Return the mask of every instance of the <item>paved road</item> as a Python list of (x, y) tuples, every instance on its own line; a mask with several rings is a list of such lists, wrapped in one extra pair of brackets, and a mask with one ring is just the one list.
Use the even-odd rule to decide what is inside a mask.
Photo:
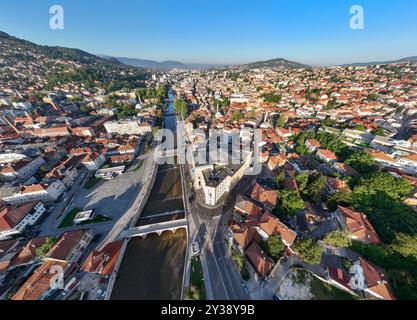
[[(186, 210), (188, 214), (189, 230), (189, 245), (188, 252), (192, 252), (191, 247), (194, 242), (198, 240), (201, 250), (201, 259), (206, 289), (206, 295), (208, 299), (221, 300), (249, 300), (250, 298), (243, 290), (240, 274), (230, 256), (224, 241), (224, 237), (221, 230), (221, 226), (230, 219), (231, 213), (229, 210), (221, 215), (213, 216), (195, 209), (195, 206), (190, 203), (191, 194), (188, 186), (190, 183), (190, 178), (187, 165), (181, 165), (184, 186), (184, 197)], [(235, 194), (242, 191), (243, 185), (247, 187), (248, 181), (236, 187)], [(185, 130), (183, 126), (178, 125), (178, 129), (180, 133), (180, 137), (185, 137)]]
[(221, 216), (213, 217), (202, 216), (195, 212), (193, 212), (190, 224), (190, 238), (193, 242), (197, 240), (202, 248), (201, 255), (206, 288), (206, 294), (209, 299), (220, 300), (249, 300), (250, 298), (243, 290), (240, 274), (230, 256), (228, 252), (220, 226), (223, 220)]
[[(95, 234), (99, 234), (105, 237), (103, 243), (107, 243), (113, 241), (129, 224), (129, 223), (136, 215), (146, 190), (147, 185), (154, 166), (154, 162), (153, 149), (147, 155), (139, 157), (136, 162), (144, 159), (144, 164), (138, 171), (134, 171), (136, 164), (133, 165), (122, 175), (113, 180), (100, 182), (96, 187), (91, 190), (87, 190), (81, 187), (82, 177), (77, 179), (72, 190), (68, 194), (66, 199), (57, 204), (52, 212), (42, 224), (39, 236), (58, 236), (64, 232), (88, 228), (92, 229)], [(105, 215), (111, 217), (113, 220), (109, 222), (80, 226), (74, 226), (67, 228), (59, 229), (58, 227), (65, 215), (63, 214), (59, 217), (63, 208), (67, 208), (66, 213), (73, 208), (88, 209), (94, 209), (97, 214)]]

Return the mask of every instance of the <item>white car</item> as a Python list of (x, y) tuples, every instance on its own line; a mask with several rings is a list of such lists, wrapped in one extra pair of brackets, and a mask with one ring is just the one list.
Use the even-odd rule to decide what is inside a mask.
[(103, 298), (104, 296), (105, 298), (106, 292), (106, 291), (101, 289), (98, 289), (97, 294), (98, 296)]
[(194, 242), (192, 247), (193, 249), (193, 256), (198, 256), (200, 253), (200, 247), (198, 242), (196, 242), (198, 241)]

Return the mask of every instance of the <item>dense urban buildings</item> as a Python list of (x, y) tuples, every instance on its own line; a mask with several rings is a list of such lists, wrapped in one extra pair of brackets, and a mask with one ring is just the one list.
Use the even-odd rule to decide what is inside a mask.
[[(172, 295), (178, 299), (252, 299), (256, 300), (337, 299), (417, 299), (417, 64), (412, 61), (354, 66), (312, 67), (281, 59), (246, 65), (194, 68), (141, 69), (72, 49), (43, 47), (0, 33), (0, 299), (25, 300), (106, 300), (119, 295), (130, 252), (155, 236), (178, 235), (186, 229), (185, 243), (175, 255), (184, 259), (160, 284), (173, 282)], [(154, 159), (165, 139), (155, 139), (157, 131), (172, 125), (175, 142), (165, 155), (176, 163), (161, 164)], [(135, 299), (139, 274), (124, 293)], [(51, 278), (50, 269), (61, 270), (61, 278)], [(139, 268), (159, 256), (155, 253), (148, 261), (135, 261)], [(154, 293), (152, 288), (139, 289)]]

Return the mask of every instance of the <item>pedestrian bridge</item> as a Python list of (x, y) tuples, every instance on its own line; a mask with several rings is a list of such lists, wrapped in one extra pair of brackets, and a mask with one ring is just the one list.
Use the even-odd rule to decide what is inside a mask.
[(187, 228), (187, 223), (186, 219), (181, 219), (179, 220), (169, 221), (137, 227), (129, 229), (124, 231), (120, 234), (119, 238), (145, 237), (150, 234), (156, 233), (159, 235), (166, 231), (171, 231), (176, 232), (176, 230), (181, 229)]

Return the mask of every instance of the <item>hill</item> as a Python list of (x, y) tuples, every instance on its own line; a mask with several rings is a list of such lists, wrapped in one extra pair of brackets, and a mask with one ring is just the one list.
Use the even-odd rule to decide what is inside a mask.
[(360, 67), (364, 66), (381, 65), (393, 64), (397, 63), (412, 62), (417, 62), (417, 56), (412, 56), (414, 57), (408, 57), (396, 60), (387, 61), (369, 62), (359, 62), (348, 64), (341, 65), (344, 66), (355, 66)]
[(310, 68), (310, 66), (299, 63), (281, 58), (276, 58), (278, 59), (274, 59), (263, 61), (259, 61), (247, 64), (242, 65), (243, 68), (255, 69), (266, 68), (274, 68), (293, 69)]
[(4, 85), (14, 89), (24, 89), (32, 86), (38, 90), (51, 90), (56, 86), (66, 83), (82, 84), (88, 87), (96, 85), (109, 91), (119, 90), (122, 88), (131, 88), (138, 87), (140, 83), (148, 76), (147, 70), (125, 65), (115, 59), (104, 59), (95, 55), (79, 49), (56, 46), (48, 46), (40, 45), (21, 39), (15, 37), (0, 31), (0, 79)]

